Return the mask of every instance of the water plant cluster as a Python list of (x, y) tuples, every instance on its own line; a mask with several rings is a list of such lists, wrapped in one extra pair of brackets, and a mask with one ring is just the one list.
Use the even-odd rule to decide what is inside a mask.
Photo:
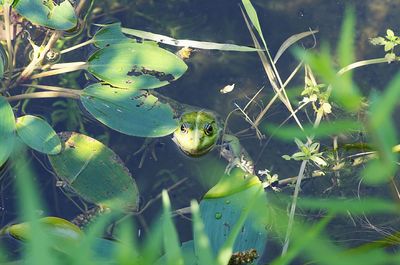
[[(4, 264), (266, 264), (398, 264), (400, 257), (395, 249), (399, 241), (397, 231), (386, 234), (383, 239), (356, 245), (339, 244), (333, 240), (330, 228), (335, 222), (365, 220), (374, 216), (397, 216), (399, 195), (396, 184), (398, 165), (397, 123), (392, 119), (400, 94), (400, 76), (395, 76), (384, 90), (366, 95), (353, 80), (353, 71), (367, 65), (395, 63), (398, 59), (395, 49), (400, 38), (390, 29), (385, 37), (372, 37), (371, 44), (383, 46), (385, 55), (381, 58), (355, 61), (354, 38), (355, 19), (351, 7), (346, 11), (336, 52), (323, 43), (320, 48), (306, 50), (295, 45), (301, 40), (319, 33), (314, 29), (288, 37), (273, 57), (269, 51), (255, 8), (249, 0), (242, 0), (240, 7), (255, 47), (229, 44), (177, 39), (167, 36), (125, 27), (118, 22), (92, 25), (90, 18), (98, 4), (94, 1), (80, 1), (2, 0), (4, 30), (0, 59), (0, 165), (3, 179), (14, 177), (20, 219), (0, 230), (2, 236), (20, 242), (18, 251), (12, 251), (5, 245), (0, 248), (0, 261)], [(228, 117), (220, 130), (220, 142), (211, 144), (229, 164), (218, 172), (218, 183), (205, 193), (200, 201), (190, 200), (186, 209), (173, 209), (167, 188), (155, 199), (162, 199), (162, 212), (143, 237), (132, 221), (149, 206), (140, 204), (140, 187), (117, 154), (101, 141), (86, 134), (81, 116), (76, 114), (74, 101), (58, 101), (55, 106), (62, 106), (50, 116), (56, 121), (66, 120), (79, 125), (80, 131), (67, 130), (57, 133), (47, 119), (26, 113), (26, 105), (45, 98), (64, 98), (75, 100), (97, 122), (122, 134), (154, 139), (190, 129), (187, 123), (180, 123), (186, 106), (155, 91), (177, 81), (187, 70), (192, 51), (197, 49), (257, 53), (275, 96), (255, 115), (248, 115), (248, 107), (257, 102), (260, 93), (255, 94), (243, 108), (237, 105), (233, 112), (239, 113), (249, 125), (249, 131), (259, 137), (265, 148), (265, 135), (288, 142), (299, 150), (282, 156), (286, 163), (296, 163), (300, 166), (296, 177), (280, 177), (279, 168), (254, 170), (254, 164), (236, 136), (227, 133)], [(58, 185), (69, 194), (90, 206), (72, 220), (37, 212), (46, 204), (39, 195), (27, 148), (41, 153), (50, 164)], [(341, 181), (374, 187), (390, 186), (396, 191), (388, 196), (351, 196), (344, 192), (339, 196), (330, 190), (340, 190)], [(290, 47), (299, 63), (288, 78), (283, 80), (276, 63)], [(303, 183), (317, 180), (323, 178), (333, 181), (332, 187), (323, 194), (315, 194), (311, 197), (301, 195)], [(55, 84), (47, 78), (85, 70), (92, 82), (83, 88), (72, 81)], [(181, 243), (174, 221), (175, 215), (188, 214), (192, 225), (193, 238)], [(273, 104), (280, 104), (287, 109), (288, 117), (282, 124), (266, 124), (264, 119)], [(60, 58), (86, 46), (93, 50), (85, 61), (59, 62)], [(296, 87), (297, 75), (304, 81), (294, 97), (290, 87)], [(213, 120), (203, 128), (208, 136), (216, 130)], [(357, 132), (367, 136), (365, 141), (352, 140)], [(270, 244), (279, 246), (280, 254), (271, 252)], [(98, 28), (87, 40), (85, 34), (92, 27)], [(232, 84), (221, 93), (229, 93), (235, 88)], [(309, 123), (303, 123), (302, 113), (306, 113)], [(177, 54), (171, 52), (175, 47), (184, 48)]]

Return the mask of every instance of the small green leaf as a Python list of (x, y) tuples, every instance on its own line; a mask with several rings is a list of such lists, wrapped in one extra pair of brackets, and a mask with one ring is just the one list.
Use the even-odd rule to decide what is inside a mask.
[(387, 29), (386, 33), (388, 37), (393, 37), (394, 36), (394, 32), (390, 29)]
[(177, 128), (178, 122), (174, 117), (174, 113), (170, 105), (162, 103), (154, 96), (145, 91), (128, 90), (124, 89), (116, 88), (110, 86), (97, 83), (89, 86), (84, 89), (81, 98), (83, 106), (98, 120), (107, 126), (122, 133), (134, 136), (147, 137), (158, 137), (170, 134)]
[(77, 18), (75, 13), (74, 8), (68, 0), (65, 0), (58, 5), (54, 4), (53, 0), (46, 1), (38, 0), (18, 0), (13, 3), (14, 8), (20, 15), (24, 17), (28, 20), (35, 24), (58, 30), (68, 30), (74, 28), (77, 24)]
[(166, 85), (182, 76), (187, 69), (187, 65), (178, 57), (174, 54), (157, 46), (146, 43), (129, 43), (115, 44), (104, 48), (94, 53), (88, 60), (88, 71), (98, 78), (116, 87), (125, 88), (134, 90), (141, 89), (151, 89)]
[(80, 196), (84, 199), (95, 204), (113, 209), (129, 211), (137, 210), (139, 201), (139, 192), (135, 182), (128, 170), (124, 165), (119, 157), (110, 149), (98, 141), (85, 135), (76, 133), (67, 132), (59, 134), (64, 143), (64, 149), (59, 155), (49, 155), (48, 157), (55, 172), (60, 179)]
[(383, 37), (374, 37), (376, 38), (371, 38), (370, 41), (371, 44), (376, 45), (385, 45), (386, 41)]
[(0, 96), (0, 115), (1, 119), (0, 126), (0, 142), (1, 140), (0, 149), (0, 166), (2, 166), (8, 158), (12, 151), (13, 151), (15, 139), (15, 119), (14, 114), (12, 108), (8, 102), (4, 97)]
[(386, 44), (385, 42), (384, 48), (385, 52), (387, 52), (393, 49), (395, 45), (393, 42), (387, 42)]
[(18, 118), (16, 124), (17, 133), (20, 138), (30, 147), (40, 152), (48, 154), (58, 154), (62, 150), (61, 142), (55, 131), (53, 129), (46, 121), (38, 117), (30, 115), (26, 115)]

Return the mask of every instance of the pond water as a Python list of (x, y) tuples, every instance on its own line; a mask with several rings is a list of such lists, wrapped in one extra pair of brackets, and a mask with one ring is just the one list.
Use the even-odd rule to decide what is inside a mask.
[[(150, 152), (134, 154), (145, 143), (143, 138), (127, 136), (111, 130), (99, 124), (78, 104), (72, 107), (71, 116), (75, 110), (80, 113), (85, 131), (90, 135), (103, 140), (118, 154), (135, 179), (139, 188), (142, 206), (155, 197), (164, 189), (172, 186), (183, 179), (187, 179), (170, 191), (173, 208), (178, 209), (188, 207), (191, 199), (199, 200), (217, 181), (227, 162), (215, 151), (199, 158), (190, 158), (183, 154), (171, 140), (171, 136), (160, 138), (154, 149), (156, 158)], [(271, 0), (252, 1), (257, 11), (265, 38), (273, 56), (283, 42), (292, 35), (312, 29), (320, 30), (315, 36), (317, 49), (324, 41), (335, 48), (346, 6), (353, 5), (357, 21), (355, 41), (356, 58), (360, 60), (384, 56), (382, 49), (369, 44), (368, 39), (385, 33), (387, 28), (398, 29), (400, 25), (397, 12), (400, 7), (399, 1), (361, 0), (355, 1), (291, 0), (287, 1)], [(169, 85), (159, 88), (158, 92), (179, 102), (215, 111), (224, 119), (237, 105), (243, 108), (256, 93), (262, 90), (248, 110), (248, 114), (253, 120), (274, 95), (257, 53), (248, 53), (195, 50), (186, 62), (189, 68), (183, 77)], [(171, 36), (178, 39), (189, 39), (254, 46), (239, 7), (240, 1), (226, 0), (189, 1), (185, 0), (149, 1), (98, 1), (99, 17), (92, 22), (102, 23), (117, 19), (123, 26)], [(267, 134), (265, 128), (268, 123), (280, 124), (290, 115), (282, 103), (277, 102), (267, 113), (259, 128), (267, 137), (259, 140), (254, 130), (247, 130), (239, 136), (242, 144), (256, 163), (256, 170), (269, 169), (283, 178), (297, 176), (300, 163), (282, 159), (282, 155), (294, 153), (297, 149), (294, 143), (281, 141)], [(32, 152), (32, 163), (49, 214), (71, 219), (82, 211), (69, 199), (71, 192), (63, 190), (57, 186), (46, 157)], [(331, 175), (304, 183), (302, 193), (306, 195), (326, 196), (331, 193), (343, 197), (356, 195), (358, 182), (356, 170), (349, 170), (342, 174), (343, 186), (333, 186)], [(395, 65), (378, 65), (357, 70), (354, 76), (366, 95), (369, 91), (383, 89), (397, 70)], [(332, 232), (338, 241), (352, 244), (380, 236), (363, 227), (361, 222), (352, 226), (350, 219), (336, 221), (332, 226)], [(1, 227), (16, 220), (18, 215), (15, 204), (15, 193), (10, 177), (6, 174), (2, 177), (0, 200)], [(145, 233), (162, 208), (158, 199), (138, 217), (139, 228)], [(28, 112), (41, 115), (50, 121), (54, 100), (46, 99), (28, 103)], [(297, 65), (297, 61), (289, 50), (276, 65), (283, 79), (287, 78)], [(251, 127), (237, 111), (227, 122), (230, 132), (236, 133)], [(175, 221), (182, 241), (190, 240), (192, 236), (191, 223), (187, 218), (177, 217)], [(88, 82), (85, 73), (66, 75), (66, 86), (84, 87)], [(83, 49), (65, 57), (65, 61), (82, 61), (89, 55), (91, 49)], [(281, 246), (278, 242), (271, 242), (268, 261), (279, 255)], [(62, 122), (55, 126), (56, 131), (79, 130), (79, 126)], [(303, 87), (304, 77), (302, 72), (292, 81), (293, 87)], [(219, 89), (234, 83), (236, 88), (230, 93), (222, 94)], [(306, 38), (299, 43), (306, 48), (313, 46), (313, 38)], [(299, 113), (300, 122), (309, 123), (306, 113)], [(385, 194), (386, 190), (365, 190), (369, 194), (375, 192)], [(282, 190), (290, 195), (294, 189), (287, 187)], [(72, 196), (73, 200), (82, 205), (78, 198)], [(329, 150), (331, 144), (329, 140), (325, 144)], [(175, 52), (175, 47), (165, 47)], [(287, 124), (295, 124), (290, 118)], [(350, 180), (345, 177), (355, 177)]]

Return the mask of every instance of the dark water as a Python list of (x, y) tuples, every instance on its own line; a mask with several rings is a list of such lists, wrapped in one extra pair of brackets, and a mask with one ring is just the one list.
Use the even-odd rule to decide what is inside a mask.
[[(384, 51), (369, 44), (368, 38), (385, 34), (386, 28), (399, 29), (400, 25), (397, 12), (400, 6), (398, 1), (363, 0), (357, 1), (322, 1), (314, 0), (268, 1), (253, 1), (270, 51), (273, 56), (283, 41), (292, 35), (312, 29), (318, 29), (317, 46), (326, 41), (332, 48), (336, 45), (346, 4), (354, 7), (357, 19), (356, 36), (356, 58), (363, 59), (382, 57)], [(189, 69), (181, 79), (157, 91), (183, 103), (213, 110), (223, 117), (235, 108), (235, 103), (243, 107), (259, 89), (264, 88), (250, 109), (249, 115), (254, 118), (274, 94), (256, 53), (221, 52), (217, 51), (196, 51), (187, 62)], [(186, 1), (182, 0), (158, 1), (143, 1), (98, 1), (98, 5), (106, 10), (121, 10), (117, 12), (111, 12), (93, 22), (102, 22), (112, 18), (120, 20), (123, 26), (167, 35), (177, 38), (249, 45), (253, 45), (239, 8), (239, 1), (227, 0)], [(108, 146), (119, 155), (131, 172), (139, 187), (143, 204), (181, 179), (188, 178), (185, 182), (169, 193), (175, 209), (189, 206), (190, 199), (200, 199), (219, 177), (205, 171), (212, 164), (224, 168), (225, 162), (215, 151), (199, 159), (188, 158), (176, 148), (169, 137), (161, 138), (156, 148), (157, 162), (147, 153), (142, 167), (138, 168), (142, 154), (132, 155), (143, 143), (144, 139), (126, 136), (112, 131), (99, 124), (83, 113), (84, 127), (90, 135), (107, 139)], [(280, 156), (295, 153), (296, 147), (294, 143), (285, 143), (273, 138), (267, 145), (258, 139), (252, 130), (241, 137), (242, 144), (257, 162), (256, 169), (270, 169), (282, 178), (296, 176), (300, 163), (284, 161)], [(51, 169), (45, 156), (35, 153), (32, 161), (48, 214), (70, 219), (81, 212), (56, 185), (54, 176), (44, 168)], [(378, 65), (355, 71), (355, 78), (365, 94), (374, 89), (382, 89), (397, 70), (395, 65)], [(2, 178), (0, 205), (2, 226), (17, 219), (17, 213), (12, 181), (9, 176)], [(341, 220), (334, 224), (333, 230), (357, 231), (353, 233), (335, 234), (338, 241), (356, 242), (370, 236), (360, 224), (353, 229), (349, 220)], [(327, 177), (306, 183), (303, 188), (304, 194), (326, 196), (323, 192), (332, 186), (331, 178)], [(290, 114), (280, 102), (270, 109), (260, 127), (262, 131), (266, 123), (280, 124)], [(286, 79), (298, 63), (289, 52), (280, 59), (277, 66), (282, 78)], [(28, 108), (31, 113), (42, 115), (50, 120), (52, 100), (44, 100), (30, 103)], [(158, 213), (161, 204), (158, 200), (137, 219), (144, 231)], [(357, 189), (357, 179), (345, 180), (345, 189), (334, 187), (331, 193), (346, 196), (354, 196)], [(191, 222), (183, 218), (176, 218), (182, 242), (191, 239)], [(235, 115), (228, 123), (230, 130), (234, 133), (250, 127), (240, 115)], [(86, 50), (68, 56), (65, 61), (81, 61), (88, 55)], [(222, 94), (218, 91), (226, 85), (235, 83), (235, 90), (228, 94)], [(87, 81), (83, 74), (69, 76), (83, 87)], [(311, 47), (314, 41), (310, 38), (302, 41), (301, 45)], [(302, 73), (294, 81), (294, 85), (303, 86)], [(67, 130), (67, 124), (57, 124), (57, 131)], [(307, 123), (305, 114), (299, 114), (301, 121)], [(287, 194), (291, 193), (293, 189), (286, 189)], [(175, 46), (167, 48), (175, 52)], [(272, 243), (271, 248), (280, 248)], [(368, 194), (376, 191), (366, 190)], [(114, 6), (119, 2), (119, 7)]]

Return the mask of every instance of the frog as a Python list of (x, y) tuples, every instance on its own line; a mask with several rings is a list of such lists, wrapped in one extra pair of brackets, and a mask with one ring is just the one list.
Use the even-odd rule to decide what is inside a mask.
[[(181, 103), (161, 94), (154, 92), (150, 93), (154, 95), (163, 103), (167, 103), (173, 108), (178, 119), (178, 124), (172, 135), (172, 140), (181, 152), (190, 157), (198, 158), (207, 154), (212, 150), (217, 149), (221, 157), (227, 160), (228, 164), (226, 168), (225, 173), (229, 174), (233, 168), (238, 167), (246, 172), (254, 175), (254, 164), (251, 158), (236, 136), (232, 134), (227, 130), (223, 119), (214, 111)], [(144, 145), (148, 147), (154, 148), (154, 139), (152, 140), (146, 140)], [(143, 147), (138, 151), (144, 151)], [(155, 157), (154, 151), (152, 154)]]

